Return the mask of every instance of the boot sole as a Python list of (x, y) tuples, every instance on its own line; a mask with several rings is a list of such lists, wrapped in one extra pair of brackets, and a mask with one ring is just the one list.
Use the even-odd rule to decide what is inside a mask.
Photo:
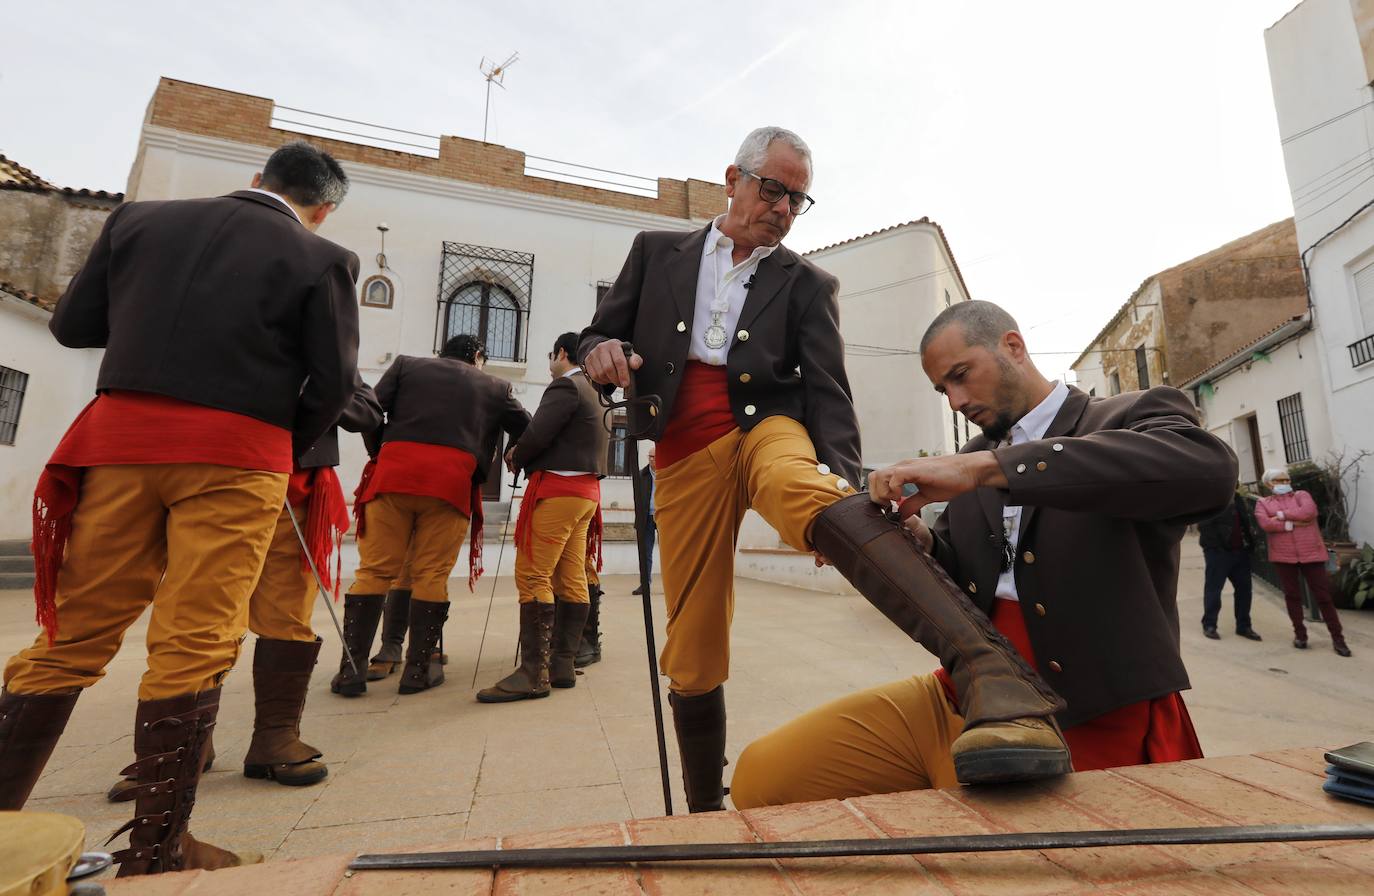
[(579, 658), (575, 659), (574, 664), (575, 668), (584, 668), (587, 666), (600, 662), (601, 658), (600, 654), (597, 654), (592, 657), (583, 659), (584, 658)]
[(398, 693), (402, 695), (409, 695), (425, 691), (436, 688), (444, 683), (444, 678), (438, 681), (424, 686), (405, 685), (403, 684), (398, 686)]
[(246, 778), (255, 779), (265, 779), (272, 780), (285, 786), (309, 786), (325, 779), (328, 774), (328, 769), (324, 768), (317, 774), (292, 778), (283, 778), (274, 774), (270, 765), (254, 765), (244, 764), (243, 773)]
[(366, 694), (366, 682), (361, 683), (346, 685), (331, 685), (331, 692), (345, 697), (357, 697)]
[(1066, 775), (1073, 771), (1069, 754), (1066, 750), (1011, 748), (992, 748), (979, 750), (954, 757), (957, 781), (967, 785), (1007, 783), (1038, 780)]
[(568, 689), (576, 687), (576, 678), (568, 680), (550, 680), (550, 684), (552, 688)]
[(479, 693), (477, 696), (477, 700), (482, 703), (493, 704), (499, 703), (514, 702), (529, 699), (538, 699), (547, 697), (552, 693), (547, 691), (524, 694), (516, 694), (497, 696), (485, 696)]

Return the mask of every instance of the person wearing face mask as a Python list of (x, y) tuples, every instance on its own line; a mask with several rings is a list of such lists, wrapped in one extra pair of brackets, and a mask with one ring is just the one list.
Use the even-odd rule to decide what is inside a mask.
[(1352, 654), (1343, 637), (1342, 625), (1330, 595), (1330, 580), (1326, 569), (1327, 551), (1318, 525), (1316, 504), (1308, 492), (1293, 489), (1288, 471), (1281, 468), (1266, 470), (1261, 482), (1273, 492), (1256, 503), (1255, 519), (1267, 535), (1269, 558), (1281, 580), (1289, 616), (1294, 628), (1293, 647), (1304, 650), (1308, 646), (1300, 581), (1306, 581), (1331, 636), (1333, 649), (1340, 656), (1349, 658)]

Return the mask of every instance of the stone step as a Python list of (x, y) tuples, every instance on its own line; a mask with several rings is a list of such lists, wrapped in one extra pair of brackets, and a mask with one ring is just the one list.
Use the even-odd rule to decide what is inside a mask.
[(30, 555), (30, 542), (27, 540), (20, 540), (0, 540), (0, 557), (24, 557)]
[(34, 569), (34, 563), (31, 556), (10, 556), (0, 555), (0, 574), (25, 573), (32, 573)]
[(28, 573), (0, 573), (0, 591), (9, 590), (31, 590), (35, 583), (35, 576), (30, 572)]

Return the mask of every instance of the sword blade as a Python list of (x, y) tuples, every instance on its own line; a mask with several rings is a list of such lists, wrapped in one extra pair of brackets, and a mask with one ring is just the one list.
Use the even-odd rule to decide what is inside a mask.
[(349, 649), (343, 630), (329, 595), (309, 549), (298, 521), (293, 509), (288, 501), (284, 505), (292, 523), (296, 536), (311, 570), (317, 585), (319, 594), (323, 599), (340, 639), (344, 654), (355, 676), (362, 676), (361, 672)]
[(683, 844), (650, 846), (615, 846), (361, 855), (348, 866), (352, 870), (560, 867), (612, 864), (715, 860), (765, 860), (859, 856), (916, 855), (1157, 845), (1213, 844), (1374, 839), (1374, 825), (1271, 825), (1214, 827), (986, 834), (982, 835), (761, 843)]

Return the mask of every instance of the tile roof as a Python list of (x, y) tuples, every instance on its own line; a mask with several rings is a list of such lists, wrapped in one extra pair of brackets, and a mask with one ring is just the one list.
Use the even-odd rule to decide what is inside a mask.
[(14, 286), (4, 281), (0, 281), (0, 295), (7, 295), (26, 302), (51, 313), (55, 307), (57, 301), (44, 298), (38, 295)]
[(0, 154), (0, 190), (15, 190), (29, 192), (58, 193), (75, 198), (87, 198), (103, 200), (123, 201), (124, 193), (82, 188), (59, 187), (40, 177), (31, 170)]
[(941, 225), (926, 216), (920, 218), (876, 230), (857, 236), (807, 251), (803, 255), (808, 256), (910, 226), (923, 224), (933, 226), (937, 232), (951, 260), (953, 271), (966, 296), (971, 296), (951, 247)]

